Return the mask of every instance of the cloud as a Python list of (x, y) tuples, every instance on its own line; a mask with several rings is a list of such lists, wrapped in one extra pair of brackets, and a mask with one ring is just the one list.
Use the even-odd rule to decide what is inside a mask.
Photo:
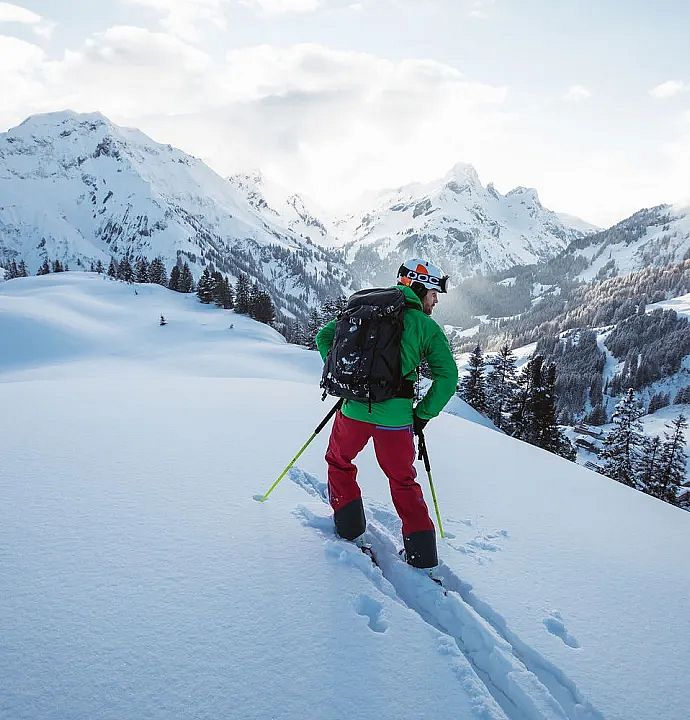
[(586, 100), (591, 97), (591, 91), (587, 88), (581, 85), (576, 84), (569, 87), (567, 91), (563, 96), (564, 100), (571, 102), (578, 102)]
[(45, 86), (41, 74), (46, 58), (44, 51), (39, 47), (33, 44), (14, 37), (0, 35), (0, 76), (2, 80), (3, 96), (12, 101), (0, 103), (0, 122), (6, 126), (24, 119), (27, 109), (39, 110), (50, 109), (50, 105), (36, 105), (37, 99), (43, 97)]
[(470, 16), (475, 18), (484, 19), (490, 17), (490, 10), (495, 4), (495, 0), (471, 0), (468, 11)]
[(159, 15), (162, 29), (181, 38), (191, 41), (200, 40), (202, 25), (210, 25), (224, 31), (227, 27), (227, 16), (230, 8), (240, 5), (247, 6), (268, 15), (278, 15), (293, 12), (306, 12), (316, 10), (321, 4), (322, 0), (121, 0), (126, 3), (148, 9)]
[(649, 94), (654, 97), (660, 99), (664, 99), (676, 96), (689, 90), (690, 88), (684, 81), (670, 80), (656, 86), (649, 91)]
[(506, 89), (470, 81), (455, 68), (429, 60), (392, 61), (364, 53), (336, 51), (317, 45), (305, 44), (284, 48), (257, 46), (228, 52), (223, 72), (219, 73), (214, 93), (218, 105), (213, 113), (195, 113), (184, 117), (148, 119), (146, 129), (203, 157), (224, 174), (250, 167), (260, 167), (281, 183), (304, 191), (331, 205), (350, 201), (362, 191), (418, 180), (429, 180), (444, 173), (458, 158), (477, 159), (479, 146), (493, 147), (506, 119), (501, 108), (506, 96)]
[(197, 40), (201, 37), (200, 32), (200, 25), (209, 24), (222, 30), (227, 27), (226, 8), (234, 0), (123, 0), (128, 4), (147, 8), (161, 16), (161, 27), (167, 32), (188, 40)]
[(321, 0), (240, 0), (241, 4), (258, 8), (267, 14), (273, 15), (294, 12), (308, 12), (316, 9), (321, 5)]
[(51, 34), (55, 26), (53, 22), (47, 20), (37, 13), (15, 4), (4, 2), (0, 2), (0, 23), (17, 23), (30, 26), (35, 34), (46, 37)]

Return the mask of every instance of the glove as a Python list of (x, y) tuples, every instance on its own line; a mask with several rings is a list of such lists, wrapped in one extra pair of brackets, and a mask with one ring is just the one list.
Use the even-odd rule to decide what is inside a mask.
[(429, 421), (429, 420), (418, 417), (416, 413), (413, 413), (413, 431), (415, 435), (420, 436), (423, 432), (424, 428), (425, 428)]

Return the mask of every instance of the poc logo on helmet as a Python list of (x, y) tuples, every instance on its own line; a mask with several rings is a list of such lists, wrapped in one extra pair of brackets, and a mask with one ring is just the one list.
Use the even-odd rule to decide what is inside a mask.
[(408, 270), (405, 276), (411, 280), (416, 281), (423, 283), (429, 283), (441, 287), (441, 279), (427, 274), (419, 273), (413, 270)]

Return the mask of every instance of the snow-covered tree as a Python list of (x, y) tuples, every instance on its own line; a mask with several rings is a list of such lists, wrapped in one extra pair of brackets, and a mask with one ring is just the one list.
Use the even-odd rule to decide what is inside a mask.
[(469, 373), (461, 380), (459, 392), (460, 397), (480, 413), (487, 414), (487, 409), (486, 390), (484, 372), (485, 374), (485, 364), (479, 343), (469, 357)]
[(647, 493), (652, 494), (652, 490), (657, 486), (659, 464), (661, 448), (661, 441), (659, 436), (647, 437), (643, 438), (643, 446), (640, 461), (638, 467), (638, 481), (640, 489)]
[(640, 419), (644, 413), (641, 405), (635, 396), (634, 391), (630, 388), (614, 411), (612, 421), (614, 426), (607, 435), (604, 441), (601, 457), (604, 461), (602, 469), (603, 474), (617, 481), (632, 487), (637, 487), (637, 472), (644, 439)]
[(148, 260), (144, 257), (137, 259), (135, 272), (136, 282), (141, 283), (146, 283), (150, 282), (149, 267)]
[(489, 417), (498, 428), (504, 428), (507, 424), (509, 408), (516, 390), (516, 359), (508, 343), (504, 343), (501, 347), (498, 354), (490, 357), (488, 364), (491, 370), (486, 379), (487, 393), (487, 404)]
[(114, 278), (118, 278), (118, 264), (114, 257), (111, 257), (111, 260), (108, 269), (107, 273), (109, 277)]
[(47, 259), (44, 259), (36, 274), (39, 275), (45, 275), (51, 273), (50, 266)]
[(686, 473), (685, 431), (689, 425), (685, 415), (681, 414), (672, 421), (666, 425), (665, 437), (661, 450), (655, 482), (649, 489), (650, 494), (672, 504), (677, 504), (680, 489), (685, 479)]
[(95, 266), (95, 272), (99, 274), (103, 274), (104, 272), (104, 267), (102, 262), (99, 258)]
[(317, 348), (315, 338), (323, 324), (320, 312), (316, 309), (312, 308), (309, 313), (308, 317), (307, 326), (305, 331), (303, 340), (306, 347), (311, 350), (316, 350)]

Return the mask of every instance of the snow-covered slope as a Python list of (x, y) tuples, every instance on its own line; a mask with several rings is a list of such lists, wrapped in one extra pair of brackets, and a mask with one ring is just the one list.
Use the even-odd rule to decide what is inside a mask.
[(33, 116), (0, 137), (0, 257), (22, 256), (33, 273), (44, 260), (57, 258), (73, 267), (101, 260), (106, 266), (111, 256), (162, 256), (169, 270), (179, 257), (189, 263), (196, 277), (209, 262), (234, 277), (243, 270), (267, 287), (282, 306), (305, 310), (307, 305), (329, 293), (337, 294), (348, 281), (344, 268), (333, 268), (326, 253), (251, 205), (243, 194), (199, 160), (167, 145), (159, 145), (137, 130), (119, 127), (98, 113), (86, 115), (64, 112)]
[[(586, 235), (585, 231), (571, 226), (552, 211), (542, 207), (535, 189), (518, 187), (503, 195), (491, 184), (484, 188), (473, 166), (461, 163), (456, 165), (443, 179), (426, 184), (412, 184), (382, 195), (375, 206), (363, 215), (357, 215), (339, 224), (340, 237), (354, 237), (346, 246), (348, 259), (354, 263), (356, 273), (363, 277), (376, 276), (377, 264), (388, 274), (402, 258), (412, 256), (431, 257), (456, 279), (473, 275), (478, 271), (486, 273), (504, 270), (518, 264), (530, 264), (552, 258), (572, 241)], [(380, 258), (378, 264), (371, 258)]]
[(551, 455), (449, 413), (429, 423), (427, 438), (447, 538), (438, 543), (447, 596), (423, 574), (398, 560), (400, 527), (371, 447), (357, 459), (369, 522), (367, 537), (379, 555), (380, 571), (353, 545), (334, 537), (323, 493), (326, 432), (320, 434), (266, 503), (255, 502), (313, 430), (331, 403), (320, 403), (318, 354), (286, 344), (269, 328), (156, 286), (129, 286), (84, 272), (9, 280), (0, 286), (0, 403), (3, 456), (0, 465), (0, 670), (3, 714), (9, 718), (198, 718), (415, 720), (436, 716), (473, 719), (682, 720), (687, 717), (690, 652), (690, 572), (675, 550), (687, 541), (688, 514)]
[(611, 228), (588, 236), (573, 243), (566, 254), (586, 261), (586, 268), (578, 274), (577, 278), (586, 281), (628, 274), (652, 266), (661, 267), (680, 262), (690, 253), (690, 208), (681, 208), (668, 205), (661, 205), (653, 208), (641, 210)]

